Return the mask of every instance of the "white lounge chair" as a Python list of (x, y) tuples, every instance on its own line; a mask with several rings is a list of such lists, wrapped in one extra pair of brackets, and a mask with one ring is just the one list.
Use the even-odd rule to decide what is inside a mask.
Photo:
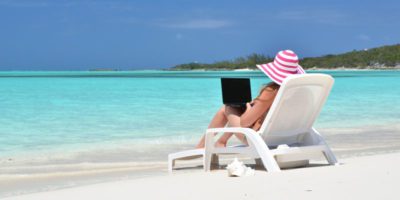
[[(172, 171), (175, 164), (175, 160), (182, 160), (203, 157), (203, 163), (205, 171), (209, 171), (211, 166), (212, 158), (220, 154), (243, 154), (262, 162), (267, 171), (271, 172), (280, 171), (280, 166), (303, 163), (317, 157), (325, 156), (329, 164), (338, 164), (335, 156), (319, 133), (312, 127), (318, 116), (331, 90), (334, 81), (331, 76), (323, 74), (304, 74), (290, 76), (283, 82), (273, 103), (259, 131), (255, 131), (249, 128), (233, 127), (207, 129), (206, 134), (206, 141), (205, 148), (185, 151), (169, 154), (169, 171)], [(249, 144), (248, 146), (238, 146), (222, 148), (214, 147), (214, 143), (215, 133), (222, 133), (225, 132), (241, 133), (245, 135)]]

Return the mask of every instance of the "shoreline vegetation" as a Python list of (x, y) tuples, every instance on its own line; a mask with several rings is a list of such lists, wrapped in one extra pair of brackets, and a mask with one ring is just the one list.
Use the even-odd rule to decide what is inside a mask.
[[(369, 49), (359, 50), (354, 50), (350, 52), (335, 55), (331, 54), (318, 57), (307, 57), (300, 60), (300, 65), (307, 70), (387, 70), (400, 69), (400, 44), (396, 44)], [(231, 70), (236, 71), (246, 71), (257, 70), (256, 64), (267, 63), (273, 61), (273, 57), (266, 55), (255, 53), (245, 57), (241, 57), (231, 60), (220, 61), (213, 63), (201, 63), (195, 62), (177, 65), (165, 70), (172, 71), (187, 71), (185, 70), (204, 71)]]

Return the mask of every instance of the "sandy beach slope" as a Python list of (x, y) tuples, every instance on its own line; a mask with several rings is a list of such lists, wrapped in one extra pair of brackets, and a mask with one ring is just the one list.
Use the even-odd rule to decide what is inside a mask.
[(236, 178), (228, 177), (225, 170), (218, 170), (207, 173), (200, 171), (181, 170), (171, 175), (97, 184), (79, 187), (26, 195), (7, 198), (16, 200), (35, 199), (39, 200), (50, 199), (65, 200), (74, 199), (94, 199), (98, 200), (107, 199), (172, 199), (176, 200), (201, 199), (326, 199), (364, 199), (400, 199), (399, 187), (400, 183), (400, 152), (388, 154), (351, 158), (340, 160), (341, 166), (323, 166), (286, 170), (279, 173), (268, 173), (264, 171), (257, 171), (255, 176)]

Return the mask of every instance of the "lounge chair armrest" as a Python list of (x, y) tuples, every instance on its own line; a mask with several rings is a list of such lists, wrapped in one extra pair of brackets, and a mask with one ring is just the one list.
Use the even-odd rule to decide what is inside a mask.
[(252, 129), (248, 128), (236, 127), (228, 127), (226, 128), (211, 128), (206, 130), (206, 135), (205, 133), (206, 139), (206, 146), (208, 145), (209, 147), (213, 146), (212, 143), (213, 145), (214, 138), (217, 133), (227, 133), (225, 132), (234, 133), (240, 133), (246, 136), (246, 138), (252, 138), (259, 135), (258, 134), (258, 133)]
[(252, 129), (248, 128), (236, 127), (229, 127), (227, 128), (211, 128), (206, 130), (206, 134), (209, 135), (213, 134), (214, 133), (223, 133), (227, 132), (238, 133), (243, 133), (245, 135), (250, 134), (254, 134), (258, 133), (256, 132)]

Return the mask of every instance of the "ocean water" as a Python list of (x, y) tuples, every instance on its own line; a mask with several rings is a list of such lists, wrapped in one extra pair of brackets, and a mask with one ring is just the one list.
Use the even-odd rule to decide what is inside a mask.
[[(0, 162), (4, 166), (14, 162), (36, 163), (45, 162), (59, 163), (70, 162), (93, 162), (154, 160), (151, 153), (157, 154), (159, 159), (166, 159), (165, 155), (169, 152), (193, 146), (204, 132), (215, 112), (221, 105), (220, 77), (251, 77), (252, 94), (255, 98), (261, 85), (270, 81), (260, 72), (255, 71), (245, 72), (200, 72), (140, 71), (130, 71), (128, 72), (0, 72)], [(400, 116), (400, 71), (317, 71), (309, 73), (328, 73), (336, 79), (331, 95), (315, 125), (337, 150), (360, 147), (359, 150), (369, 145), (379, 148), (390, 146), (400, 146), (399, 120)]]

